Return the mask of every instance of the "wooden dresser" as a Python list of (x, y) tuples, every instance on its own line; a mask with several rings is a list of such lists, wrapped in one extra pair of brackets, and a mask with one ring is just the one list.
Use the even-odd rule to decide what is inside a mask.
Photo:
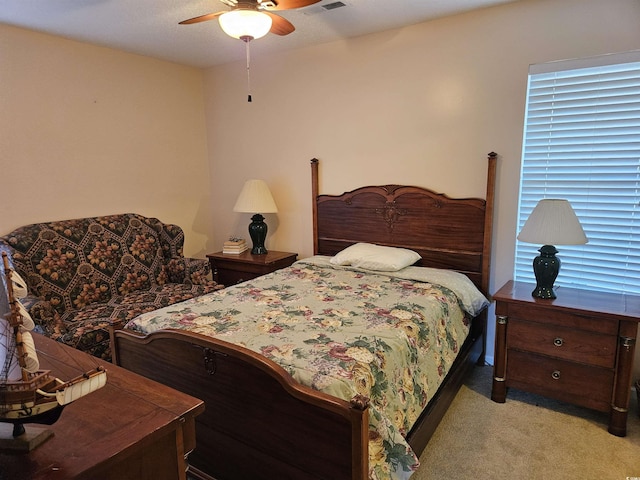
[(531, 297), (535, 285), (510, 281), (493, 296), (496, 302), (496, 335), (492, 400), (501, 403), (505, 402), (508, 386), (543, 395), (574, 404), (609, 413), (609, 432), (618, 436), (625, 436), (631, 388), (634, 352), (640, 314), (640, 297), (636, 296), (561, 287), (557, 289), (557, 299), (540, 299)]
[[(140, 480), (186, 480), (187, 454), (195, 448), (195, 417), (204, 411), (204, 402), (143, 377), (42, 336), (33, 334), (41, 367), (50, 370), (61, 379), (70, 379), (101, 364), (107, 369), (107, 382), (104, 387), (66, 406), (59, 420), (51, 426), (46, 426), (54, 435), (29, 453), (12, 453), (0, 452), (0, 479), (60, 480), (64, 479), (113, 480), (135, 479)], [(10, 424), (1, 424), (2, 431), (11, 434)]]

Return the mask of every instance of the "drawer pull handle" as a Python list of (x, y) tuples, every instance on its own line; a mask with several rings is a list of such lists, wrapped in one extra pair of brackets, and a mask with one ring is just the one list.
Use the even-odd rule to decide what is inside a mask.
[(553, 340), (553, 342), (554, 346), (559, 347), (561, 347), (563, 344), (563, 339), (559, 337), (558, 337)]
[(551, 375), (554, 380), (559, 380), (561, 375), (560, 372), (561, 371), (555, 370), (557, 371), (553, 371)]

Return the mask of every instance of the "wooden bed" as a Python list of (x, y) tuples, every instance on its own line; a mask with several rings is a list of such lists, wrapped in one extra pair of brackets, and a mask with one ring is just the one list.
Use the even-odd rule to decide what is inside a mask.
[[(271, 480), (295, 479), (364, 480), (368, 479), (368, 398), (360, 396), (345, 401), (301, 385), (274, 362), (252, 351), (218, 339), (180, 330), (164, 330), (144, 336), (127, 330), (119, 330), (112, 333), (114, 361), (121, 366), (204, 400), (207, 410), (196, 419), (197, 447), (190, 455), (190, 475), (196, 478)], [(314, 254), (332, 255), (359, 241), (412, 249), (423, 257), (419, 265), (454, 270), (465, 273), (488, 299), (488, 293), (496, 162), (497, 154), (488, 155), (487, 200), (477, 198), (453, 199), (420, 187), (392, 185), (363, 187), (340, 195), (319, 195), (318, 190), (318, 160), (311, 160), (313, 207)], [(472, 365), (484, 362), (486, 310), (473, 320), (470, 333), (444, 382), (407, 436), (408, 442), (417, 456), (422, 452)]]

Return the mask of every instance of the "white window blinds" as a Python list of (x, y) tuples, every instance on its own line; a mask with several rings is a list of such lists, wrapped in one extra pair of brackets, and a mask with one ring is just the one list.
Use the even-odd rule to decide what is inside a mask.
[[(582, 224), (589, 241), (586, 245), (574, 246), (556, 245), (562, 264), (556, 284), (598, 290), (607, 290), (640, 294), (640, 51), (579, 61), (559, 62), (530, 67), (520, 190), (518, 232), (539, 200), (543, 198), (563, 198), (569, 200)], [(531, 262), (541, 246), (516, 241), (515, 279), (535, 283)]]

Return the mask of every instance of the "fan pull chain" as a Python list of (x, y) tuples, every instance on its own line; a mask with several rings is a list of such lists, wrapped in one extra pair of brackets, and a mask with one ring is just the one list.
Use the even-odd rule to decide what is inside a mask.
[(249, 44), (252, 39), (252, 36), (244, 36), (240, 38), (245, 42), (246, 48), (246, 58), (247, 80), (248, 102), (252, 102), (251, 88), (250, 79), (250, 49)]

